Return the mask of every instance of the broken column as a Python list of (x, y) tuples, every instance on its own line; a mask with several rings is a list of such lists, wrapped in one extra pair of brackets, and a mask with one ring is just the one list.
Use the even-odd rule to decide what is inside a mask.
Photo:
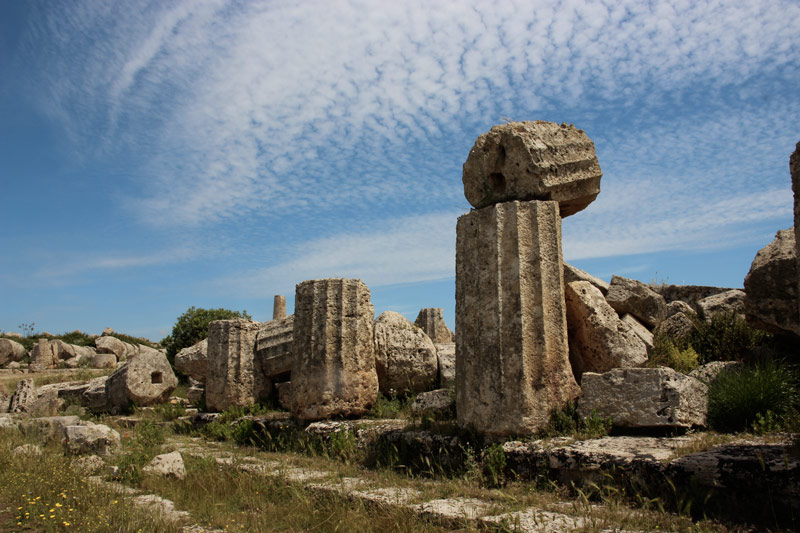
[(303, 420), (314, 420), (339, 415), (360, 415), (366, 413), (377, 399), (378, 388), (373, 337), (374, 310), (367, 286), (358, 279), (323, 279), (306, 281), (296, 286), (293, 338), (292, 379), (292, 415)]
[(208, 350), (206, 366), (206, 405), (209, 411), (223, 411), (232, 406), (251, 406), (271, 392), (271, 386), (256, 369), (254, 354), (257, 333), (262, 324), (243, 319), (213, 321), (209, 325)]
[(477, 209), (459, 218), (457, 227), (456, 272), (456, 402), (459, 423), (490, 435), (532, 434), (548, 424), (551, 411), (562, 407), (580, 393), (569, 364), (561, 243), (561, 218), (585, 208), (598, 194), (601, 174), (592, 143), (583, 131), (570, 126), (537, 121), (501, 125), (478, 138), (464, 166), (463, 180), (467, 199)]
[(415, 321), (415, 325), (424, 331), (434, 343), (448, 343), (453, 342), (454, 338), (453, 333), (447, 326), (444, 320), (442, 308), (426, 308), (421, 309)]
[(273, 320), (280, 320), (286, 318), (286, 300), (285, 296), (279, 295), (274, 295), (273, 316)]

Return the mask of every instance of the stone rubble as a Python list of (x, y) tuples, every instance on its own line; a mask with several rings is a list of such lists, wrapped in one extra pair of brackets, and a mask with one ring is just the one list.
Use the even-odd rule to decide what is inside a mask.
[(143, 352), (128, 361), (109, 376), (106, 382), (106, 392), (110, 410), (118, 412), (126, 409), (132, 404), (142, 407), (150, 406), (166, 402), (172, 392), (178, 386), (178, 381), (166, 356), (161, 352), (154, 350), (150, 352)]
[(200, 383), (205, 383), (206, 377), (206, 368), (208, 356), (208, 337), (191, 346), (181, 349), (175, 356), (174, 363), (175, 369)]
[(447, 326), (444, 320), (442, 308), (425, 308), (420, 310), (414, 324), (423, 330), (426, 335), (436, 344), (447, 343), (452, 343), (455, 339), (454, 334)]
[(375, 363), (380, 391), (387, 395), (400, 394), (415, 394), (432, 389), (437, 377), (438, 369), (437, 351), (433, 342), (423, 330), (413, 324), (401, 314), (393, 311), (385, 311), (374, 321)]
[(650, 328), (657, 326), (659, 322), (666, 317), (666, 302), (664, 298), (650, 287), (642, 282), (614, 275), (612, 278), (606, 299), (609, 305), (621, 315), (630, 313)]

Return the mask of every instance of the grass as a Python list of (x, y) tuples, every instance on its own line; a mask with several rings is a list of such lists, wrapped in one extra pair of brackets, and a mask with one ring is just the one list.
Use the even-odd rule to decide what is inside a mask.
[(722, 373), (709, 389), (709, 406), (708, 417), (710, 426), (720, 431), (743, 431), (753, 429), (760, 433), (773, 432), (785, 427), (798, 426), (798, 410), (800, 403), (797, 371), (780, 361), (768, 359), (744, 367), (738, 370)]

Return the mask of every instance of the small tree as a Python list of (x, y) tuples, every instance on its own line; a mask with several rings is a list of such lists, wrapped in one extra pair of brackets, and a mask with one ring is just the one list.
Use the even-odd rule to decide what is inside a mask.
[(182, 349), (193, 345), (207, 337), (210, 321), (240, 318), (251, 320), (253, 318), (245, 311), (234, 311), (222, 308), (216, 309), (205, 309), (192, 306), (178, 318), (170, 334), (160, 342), (166, 348), (168, 360), (173, 364), (175, 355)]

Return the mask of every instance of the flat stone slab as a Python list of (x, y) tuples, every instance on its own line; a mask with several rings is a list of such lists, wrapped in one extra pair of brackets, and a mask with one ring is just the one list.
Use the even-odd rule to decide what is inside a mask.
[(588, 525), (585, 519), (564, 514), (535, 508), (525, 509), (526, 510), (480, 518), (480, 523), (484, 525), (504, 527), (519, 533), (559, 533), (568, 531), (581, 530)]
[(372, 504), (381, 505), (404, 505), (421, 497), (422, 493), (416, 489), (395, 487), (385, 487), (368, 490), (356, 490), (351, 492), (351, 496)]
[(430, 517), (439, 521), (459, 524), (466, 520), (470, 521), (485, 515), (491, 514), (496, 507), (496, 505), (486, 501), (472, 498), (448, 498), (427, 501), (419, 504), (408, 506), (417, 514)]

